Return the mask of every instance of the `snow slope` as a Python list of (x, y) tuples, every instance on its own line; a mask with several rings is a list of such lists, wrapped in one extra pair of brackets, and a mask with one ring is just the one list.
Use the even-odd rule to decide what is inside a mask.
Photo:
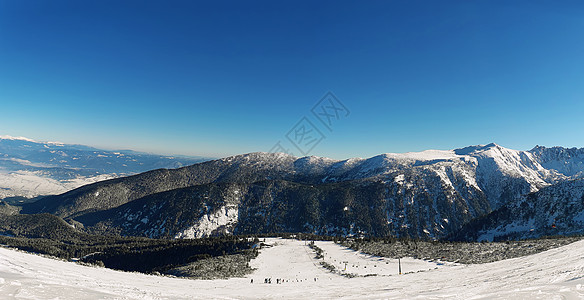
[(196, 224), (177, 234), (174, 238), (183, 239), (192, 239), (210, 236), (218, 229), (222, 227), (227, 227), (226, 233), (229, 233), (229, 231), (237, 221), (238, 217), (238, 210), (236, 205), (224, 205), (217, 212), (203, 215), (201, 218)]
[[(584, 256), (581, 251), (584, 241), (530, 256), (481, 265), (436, 265), (437, 269), (399, 275), (348, 278), (333, 274), (318, 266), (313, 253), (302, 241), (274, 239), (270, 239), (266, 242), (275, 246), (262, 249), (259, 256), (250, 264), (258, 270), (246, 278), (207, 281), (189, 280), (120, 272), (106, 269), (87, 267), (68, 262), (58, 261), (0, 247), (0, 295), (5, 299), (191, 299), (271, 299), (275, 298), (294, 299), (328, 299), (335, 298), (358, 299), (494, 299), (578, 299), (584, 297)], [(380, 259), (349, 252), (345, 249), (331, 243), (317, 243), (333, 259), (347, 260), (351, 264), (364, 266)], [(414, 263), (421, 263), (425, 268), (432, 267), (430, 262), (407, 260), (403, 262), (405, 268)], [(272, 277), (272, 284), (262, 283), (266, 277)], [(283, 284), (276, 284), (276, 277), (285, 279)]]
[[(349, 274), (361, 276), (395, 276), (399, 269), (398, 260), (370, 255), (358, 252), (346, 247), (342, 247), (332, 242), (326, 242), (320, 241), (314, 243), (325, 252), (322, 260), (331, 265), (341, 274)], [(402, 274), (431, 270), (450, 263), (434, 262), (410, 258), (401, 258)]]

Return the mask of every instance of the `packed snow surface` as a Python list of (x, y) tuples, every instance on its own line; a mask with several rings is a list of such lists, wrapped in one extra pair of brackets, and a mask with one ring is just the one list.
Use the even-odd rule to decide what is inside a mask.
[[(213, 299), (271, 299), (275, 298), (296, 299), (329, 299), (336, 298), (359, 299), (576, 299), (584, 297), (584, 241), (579, 242), (530, 256), (480, 265), (462, 265), (444, 264), (406, 258), (402, 260), (403, 275), (398, 275), (395, 260), (369, 256), (352, 251), (329, 242), (316, 242), (325, 252), (325, 261), (347, 261), (349, 265), (359, 266), (359, 274), (379, 274), (375, 276), (349, 278), (332, 273), (320, 266), (312, 251), (303, 241), (276, 239), (269, 239), (265, 242), (273, 246), (260, 249), (260, 254), (250, 265), (258, 270), (244, 278), (237, 278), (226, 280), (191, 280), (122, 272), (101, 268), (86, 267), (69, 262), (59, 261), (0, 247), (0, 294), (2, 299)], [(264, 278), (272, 278), (272, 284), (264, 283)], [(280, 284), (275, 283), (278, 278), (285, 280)], [(363, 271), (365, 266), (373, 272)]]

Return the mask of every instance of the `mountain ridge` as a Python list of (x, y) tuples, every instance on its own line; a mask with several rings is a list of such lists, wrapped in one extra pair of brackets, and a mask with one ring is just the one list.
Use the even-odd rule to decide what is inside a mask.
[[(320, 234), (347, 235), (393, 235), (435, 239), (449, 236), (474, 219), (482, 217), (543, 188), (579, 177), (578, 173), (561, 173), (579, 167), (578, 155), (571, 155), (573, 168), (559, 170), (543, 167), (540, 152), (519, 151), (505, 148), (493, 143), (450, 150), (434, 150), (397, 154), (387, 153), (364, 159), (358, 158), (339, 160), (310, 156), (300, 158), (280, 153), (257, 152), (232, 156), (171, 170), (162, 169), (88, 185), (64, 194), (45, 198), (22, 208), (24, 213), (48, 212), (87, 225), (87, 230), (99, 230), (91, 226), (98, 226), (103, 233), (110, 230), (129, 235), (172, 238), (205, 236), (218, 234), (253, 233), (254, 229), (263, 233), (272, 230), (298, 230)], [(127, 218), (156, 207), (168, 205), (169, 194), (175, 193), (185, 209), (159, 217), (153, 214), (139, 218)], [(213, 203), (200, 199), (193, 202), (192, 189), (218, 189)], [(312, 216), (309, 220), (298, 215), (287, 213), (287, 209), (301, 210)], [(240, 194), (236, 197), (228, 192), (234, 184), (239, 186)], [(119, 209), (127, 209), (125, 214), (119, 214)], [(271, 222), (269, 228), (263, 226), (264, 222)], [(181, 222), (174, 217), (182, 214)]]
[(82, 145), (73, 145), (56, 142), (39, 142), (32, 139), (22, 137), (0, 136), (0, 199), (19, 197), (15, 199), (31, 198), (53, 194), (60, 194), (86, 184), (113, 178), (139, 173), (158, 168), (175, 168), (206, 160), (199, 157), (174, 157), (130, 151), (110, 151)]

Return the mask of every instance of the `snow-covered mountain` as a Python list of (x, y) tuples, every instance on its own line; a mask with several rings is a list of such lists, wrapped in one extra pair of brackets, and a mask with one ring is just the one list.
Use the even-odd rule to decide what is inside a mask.
[(547, 187), (523, 197), (519, 200), (505, 205), (484, 217), (475, 220), (464, 226), (462, 230), (457, 233), (456, 239), (486, 241), (513, 239), (538, 238), (544, 236), (584, 234), (584, 179), (577, 179), (560, 183)]
[(41, 195), (60, 194), (83, 185), (116, 177), (139, 173), (158, 168), (174, 168), (203, 161), (203, 158), (189, 157), (172, 157), (148, 154), (130, 151), (108, 151), (80, 145), (72, 145), (55, 142), (38, 142), (28, 138), (7, 136), (0, 136), (0, 199), (17, 196), (31, 198)]
[(541, 146), (537, 146), (529, 151), (533, 156), (544, 168), (555, 171), (566, 176), (575, 178), (583, 176), (584, 171), (584, 148), (579, 149), (577, 148), (568, 148), (556, 147), (548, 148)]
[(82, 187), (62, 195), (49, 197), (24, 207), (24, 213), (49, 212), (70, 220), (90, 231), (96, 232), (171, 238), (196, 237), (218, 234), (297, 231), (334, 235), (388, 235), (439, 238), (454, 234), (465, 224), (507, 205), (514, 205), (530, 194), (546, 187), (579, 177), (583, 173), (575, 172), (582, 162), (578, 155), (570, 155), (560, 167), (555, 167), (562, 156), (540, 155), (546, 150), (539, 146), (530, 151), (519, 151), (505, 148), (495, 144), (488, 144), (446, 151), (432, 150), (417, 153), (385, 154), (366, 159), (357, 158), (339, 160), (317, 157), (296, 157), (279, 153), (253, 153), (234, 156), (171, 170), (157, 170), (123, 178), (104, 181)]

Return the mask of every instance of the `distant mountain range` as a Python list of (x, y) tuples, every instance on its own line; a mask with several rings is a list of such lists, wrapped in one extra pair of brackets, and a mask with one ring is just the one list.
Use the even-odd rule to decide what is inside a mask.
[(42, 195), (60, 194), (83, 185), (107, 179), (139, 173), (154, 169), (165, 168), (176, 168), (207, 160), (201, 157), (172, 157), (129, 151), (108, 151), (81, 145), (72, 145), (55, 142), (39, 142), (23, 137), (0, 136), (0, 199), (11, 197), (23, 197), (30, 198)]
[(584, 233), (584, 199), (580, 199), (584, 172), (584, 149), (548, 148), (538, 146), (529, 151), (517, 151), (494, 144), (488, 144), (446, 151), (432, 150), (417, 153), (385, 154), (366, 159), (335, 160), (318, 157), (296, 157), (279, 153), (251, 153), (196, 164), (176, 169), (162, 169), (90, 184), (60, 195), (47, 197), (23, 207), (22, 212), (30, 214), (47, 212), (63, 218), (78, 228), (89, 232), (167, 238), (193, 238), (213, 235), (286, 232), (306, 232), (329, 235), (405, 236), (418, 238), (493, 239), (508, 238), (511, 231), (515, 237), (533, 237), (552, 234)]

